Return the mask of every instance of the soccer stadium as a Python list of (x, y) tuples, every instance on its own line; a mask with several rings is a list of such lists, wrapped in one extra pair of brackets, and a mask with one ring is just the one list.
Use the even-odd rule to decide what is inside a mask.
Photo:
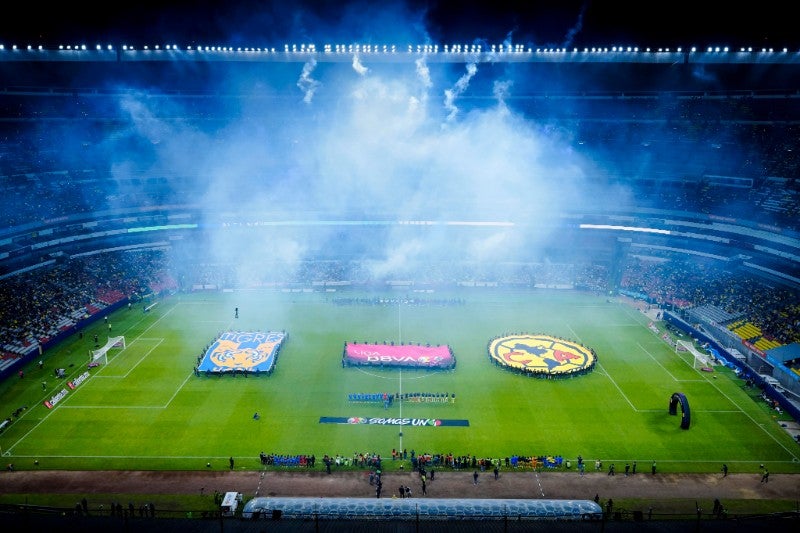
[(0, 42), (0, 189), (6, 198), (0, 228), (0, 524), (77, 531), (265, 531), (524, 531), (683, 530), (789, 530), (797, 526), (800, 479), (800, 51), (786, 48), (734, 47), (545, 46), (519, 41), (352, 40), (331, 33), (310, 39), (231, 46), (177, 43), (51, 44)]

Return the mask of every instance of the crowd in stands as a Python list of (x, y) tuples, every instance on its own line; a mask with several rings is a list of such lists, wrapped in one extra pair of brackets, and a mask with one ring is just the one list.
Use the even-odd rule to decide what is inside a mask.
[(91, 256), (34, 270), (0, 280), (0, 349), (6, 356), (20, 357), (55, 336), (74, 327), (79, 322), (128, 297), (139, 296), (174, 286), (168, 273), (166, 258), (159, 252), (138, 252)]
[(683, 308), (694, 306), (713, 305), (733, 315), (744, 315), (752, 323), (759, 327), (764, 334), (782, 344), (800, 342), (800, 291), (774, 282), (770, 283), (754, 276), (743, 275), (741, 271), (725, 270), (712, 261), (687, 260), (675, 255), (662, 262), (645, 258), (630, 256), (624, 266), (620, 288), (641, 294), (650, 301), (660, 306), (672, 306)]
[[(581, 143), (581, 147), (595, 163), (598, 173), (607, 172), (606, 179), (634, 184), (638, 206), (672, 209), (730, 217), (773, 221), (776, 226), (800, 230), (800, 163), (792, 141), (798, 137), (800, 112), (794, 98), (676, 98), (655, 96), (649, 98), (576, 101), (569, 109), (585, 119), (575, 126), (576, 116), (564, 115), (564, 106), (536, 105), (521, 110), (530, 117), (568, 121), (563, 123)], [(198, 185), (208, 181), (208, 176), (156, 175), (135, 169), (111, 173), (113, 155), (106, 138), (112, 133), (106, 127), (88, 128), (83, 142), (97, 149), (64, 146), (65, 140), (73, 136), (68, 126), (46, 138), (19, 125), (6, 127), (0, 134), (0, 191), (8, 204), (15, 207), (0, 212), (0, 227), (7, 228), (83, 213), (93, 213), (123, 208), (194, 205)], [(23, 107), (42, 108), (29, 113), (32, 119), (54, 114), (65, 116), (55, 94), (18, 103)], [(724, 186), (707, 177), (717, 175), (752, 180), (752, 186)], [(193, 120), (197, 98), (183, 100), (187, 120)], [(95, 108), (115, 118), (119, 111), (117, 105)], [(609, 120), (617, 120), (617, 128), (606, 127)], [(8, 116), (19, 117), (21, 112), (15, 108)]]
[[(167, 252), (117, 252), (84, 257), (33, 270), (0, 280), (0, 350), (4, 357), (15, 357), (27, 352), (85, 318), (124, 298), (180, 288), (191, 290), (193, 279), (228, 279), (231, 284), (241, 286), (231, 265), (199, 265), (175, 272)], [(717, 262), (663, 252), (659, 260), (630, 254), (622, 263), (619, 289), (642, 296), (654, 304), (681, 307), (712, 305), (738, 316), (743, 315), (768, 337), (784, 344), (800, 341), (800, 296), (797, 290), (745, 273), (740, 269), (719, 267)], [(352, 261), (304, 261), (301, 268), (283, 267), (291, 284), (313, 288), (313, 282), (330, 274), (332, 281), (340, 281), (342, 276), (370, 270)], [(413, 294), (410, 287), (402, 297), (336, 297), (331, 300), (336, 305), (395, 305), (402, 302), (411, 305), (463, 305), (461, 298), (441, 298)], [(575, 264), (570, 270), (573, 286), (602, 294), (608, 289), (609, 266), (601, 263)], [(508, 266), (520, 272), (543, 272), (542, 276), (549, 276), (549, 270), (564, 270), (561, 265), (540, 264)], [(450, 286), (456, 286), (460, 276), (472, 274), (471, 265), (454, 263), (450, 272)], [(441, 264), (430, 269), (443, 277), (445, 270)]]
[(484, 265), (468, 261), (419, 261), (412, 267), (405, 265), (402, 271), (379, 272), (371, 260), (300, 260), (296, 263), (276, 262), (262, 262), (258, 271), (232, 264), (204, 263), (180, 266), (178, 277), (184, 290), (194, 290), (236, 288), (287, 288), (374, 287), (383, 286), (403, 293), (400, 297), (372, 297), (337, 295), (329, 300), (336, 305), (395, 306), (399, 304), (423, 306), (443, 306), (464, 305), (465, 299), (458, 297), (439, 297), (421, 294), (431, 289), (465, 286), (482, 286), (513, 289), (522, 288), (580, 288), (586, 290), (604, 292), (608, 290), (608, 265), (583, 262), (570, 263), (532, 262), (494, 262)]
[[(520, 111), (529, 118), (553, 121), (570, 130), (594, 165), (595, 178), (634, 186), (638, 206), (670, 209), (771, 222), (783, 228), (800, 230), (800, 156), (794, 145), (800, 131), (800, 110), (795, 98), (755, 98), (751, 96), (678, 98), (655, 93), (648, 98), (573, 99), (570, 106), (556, 105), (542, 98), (519, 101)], [(15, 207), (0, 212), (0, 229), (83, 213), (94, 213), (126, 208), (194, 205), (198, 186), (210, 181), (208, 176), (154, 174), (133, 168), (113, 172), (113, 129), (110, 125), (84, 126), (79, 146), (66, 144), (75, 136), (68, 122), (61, 125), (49, 122), (50, 136), (41, 135), (41, 127), (10, 123), (0, 130), (0, 190), (7, 204)], [(31, 125), (44, 116), (74, 116), (82, 97), (70, 96), (69, 103), (60, 101), (61, 96), (49, 92), (33, 98), (5, 94), (0, 101), (0, 115), (17, 118), (27, 116)], [(91, 112), (118, 119), (117, 96), (92, 93)], [(180, 109), (189, 121), (206, 116), (208, 110), (197, 114), (198, 98), (181, 98), (174, 94), (169, 97), (181, 101)], [(726, 186), (709, 176), (726, 176), (743, 180), (735, 186)], [(215, 112), (226, 109), (226, 99), (217, 95), (207, 101), (222, 98)], [(251, 176), (267, 182), (269, 176)], [(614, 128), (608, 128), (608, 121), (617, 121)], [(158, 107), (153, 99), (147, 105)]]
[(188, 184), (184, 194), (180, 194), (172, 188), (173, 181), (162, 177), (139, 177), (119, 179), (101, 171), (61, 169), (53, 172), (29, 172), (13, 175), (0, 175), (0, 190), (13, 209), (4, 209), (0, 215), (0, 227), (12, 230), (16, 227), (32, 223), (42, 223), (80, 214), (91, 215), (101, 212), (132, 208), (151, 208), (155, 206), (187, 205)]
[(609, 269), (607, 265), (603, 264), (581, 264), (576, 265), (575, 278), (575, 288), (581, 290), (602, 294), (606, 293), (610, 288)]
[[(188, 178), (170, 177), (168, 186), (162, 184), (163, 178), (134, 178), (123, 184), (106, 176), (99, 176), (94, 173), (77, 177), (70, 171), (47, 174), (0, 175), (0, 192), (13, 208), (0, 212), (0, 226), (8, 231), (32, 223), (43, 224), (63, 217), (124, 209), (176, 206), (172, 210), (191, 205), (194, 184)], [(638, 207), (682, 211), (764, 222), (800, 232), (800, 178), (791, 179), (768, 177), (755, 181), (751, 187), (728, 187), (697, 176), (697, 179), (677, 178), (673, 181), (632, 179), (626, 183), (636, 192)], [(179, 188), (181, 181), (186, 181), (184, 193)]]

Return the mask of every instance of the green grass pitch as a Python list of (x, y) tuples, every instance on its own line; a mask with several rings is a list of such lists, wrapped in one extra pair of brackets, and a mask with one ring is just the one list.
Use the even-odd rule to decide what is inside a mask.
[[(125, 334), (127, 349), (110, 351), (108, 364), (91, 370), (91, 376), (50, 410), (42, 404), (67, 383), (53, 377), (53, 368), (64, 367), (70, 380), (86, 370), (94, 332), (104, 341), (108, 331), (102, 320), (44, 354), (44, 370), (31, 362), (22, 380), (14, 376), (0, 384), (0, 406), (7, 415), (22, 406), (28, 406), (0, 436), (3, 459), (18, 468), (179, 470), (228, 468), (228, 457), (235, 457), (237, 469), (260, 469), (259, 453), (351, 455), (355, 452), (377, 453), (388, 459), (392, 449), (485, 457), (559, 455), (571, 460), (581, 453), (591, 470), (597, 457), (621, 471), (625, 462), (637, 461), (640, 471), (648, 471), (654, 459), (660, 471), (718, 472), (724, 462), (737, 471), (756, 471), (764, 463), (774, 472), (800, 472), (800, 450), (767, 408), (726, 368), (719, 366), (713, 374), (695, 369), (690, 354), (678, 354), (647, 327), (647, 317), (631, 307), (598, 296), (566, 291), (508, 292), (474, 289), (463, 292), (408, 295), (423, 299), (462, 298), (461, 305), (335, 305), (331, 300), (337, 296), (379, 297), (375, 294), (246, 291), (173, 295), (149, 311), (121, 309), (109, 317), (115, 335)], [(574, 340), (595, 350), (600, 361), (593, 372), (569, 379), (547, 380), (528, 377), (491, 365), (486, 351), (489, 339), (507, 333), (541, 333)], [(192, 372), (198, 356), (223, 330), (259, 331), (284, 330), (289, 333), (272, 376), (197, 376)], [(341, 368), (344, 341), (450, 344), (458, 362), (454, 371)], [(349, 403), (348, 393), (391, 392), (447, 392), (457, 394), (455, 403), (396, 403), (387, 410), (381, 404)], [(357, 417), (468, 419), (469, 427), (428, 427), (320, 424), (320, 417)], [(680, 417), (667, 414), (671, 394), (683, 391), (693, 412), (690, 429), (680, 429)], [(395, 291), (383, 297), (404, 297)]]

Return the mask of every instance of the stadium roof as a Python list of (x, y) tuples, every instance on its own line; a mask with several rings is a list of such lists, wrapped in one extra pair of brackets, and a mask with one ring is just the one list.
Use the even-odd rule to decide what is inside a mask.
[(800, 51), (745, 47), (733, 50), (727, 47), (689, 48), (675, 48), (641, 49), (635, 46), (570, 48), (535, 48), (530, 46), (501, 44), (486, 46), (475, 44), (432, 45), (428, 44), (387, 44), (383, 45), (361, 44), (327, 44), (286, 43), (276, 46), (233, 47), (229, 46), (181, 46), (172, 44), (137, 47), (108, 45), (65, 45), (54, 49), (30, 45), (23, 47), (0, 45), (0, 62), (178, 62), (182, 61), (265, 62), (305, 63), (311, 61), (337, 63), (350, 63), (357, 57), (364, 61), (379, 63), (395, 63), (414, 62), (422, 58), (428, 63), (649, 63), (669, 65), (683, 63), (706, 64), (772, 64), (789, 65), (800, 64)]
[(276, 61), (305, 61), (311, 49), (316, 60), (339, 61), (358, 53), (376, 60), (406, 60), (423, 53), (430, 61), (514, 61), (636, 61), (671, 60), (673, 54), (693, 56), (692, 60), (723, 61), (795, 61), (800, 52), (800, 39), (793, 18), (786, 13), (786, 2), (763, 1), (746, 9), (732, 9), (729, 3), (704, 2), (701, 10), (695, 1), (673, 0), (664, 4), (562, 0), (557, 2), (497, 0), (387, 0), (383, 2), (312, 0), (233, 0), (223, 3), (206, 0), (139, 1), (134, 3), (109, 3), (93, 6), (91, 11), (65, 3), (49, 3), (46, 8), (34, 3), (15, 4), (15, 16), (0, 21), (0, 60), (40, 58), (63, 60), (83, 59), (82, 55), (50, 54), (57, 51), (84, 52), (98, 49), (136, 53), (121, 55), (142, 60), (142, 52), (169, 51), (165, 54), (147, 53), (148, 59), (200, 58), (187, 51), (203, 51), (202, 60), (213, 56), (227, 60), (244, 57)]

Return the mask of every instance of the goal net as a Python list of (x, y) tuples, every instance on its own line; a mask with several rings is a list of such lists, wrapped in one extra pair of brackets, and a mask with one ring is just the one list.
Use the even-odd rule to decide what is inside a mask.
[(109, 350), (113, 348), (119, 348), (126, 349), (126, 344), (124, 336), (118, 336), (116, 337), (109, 337), (107, 343), (101, 348), (92, 351), (92, 360), (89, 365), (93, 365), (106, 364), (108, 363), (107, 355)]
[(693, 368), (710, 368), (711, 364), (709, 360), (709, 356), (698, 351), (692, 342), (677, 340), (675, 346), (675, 352), (690, 352), (693, 356)]

